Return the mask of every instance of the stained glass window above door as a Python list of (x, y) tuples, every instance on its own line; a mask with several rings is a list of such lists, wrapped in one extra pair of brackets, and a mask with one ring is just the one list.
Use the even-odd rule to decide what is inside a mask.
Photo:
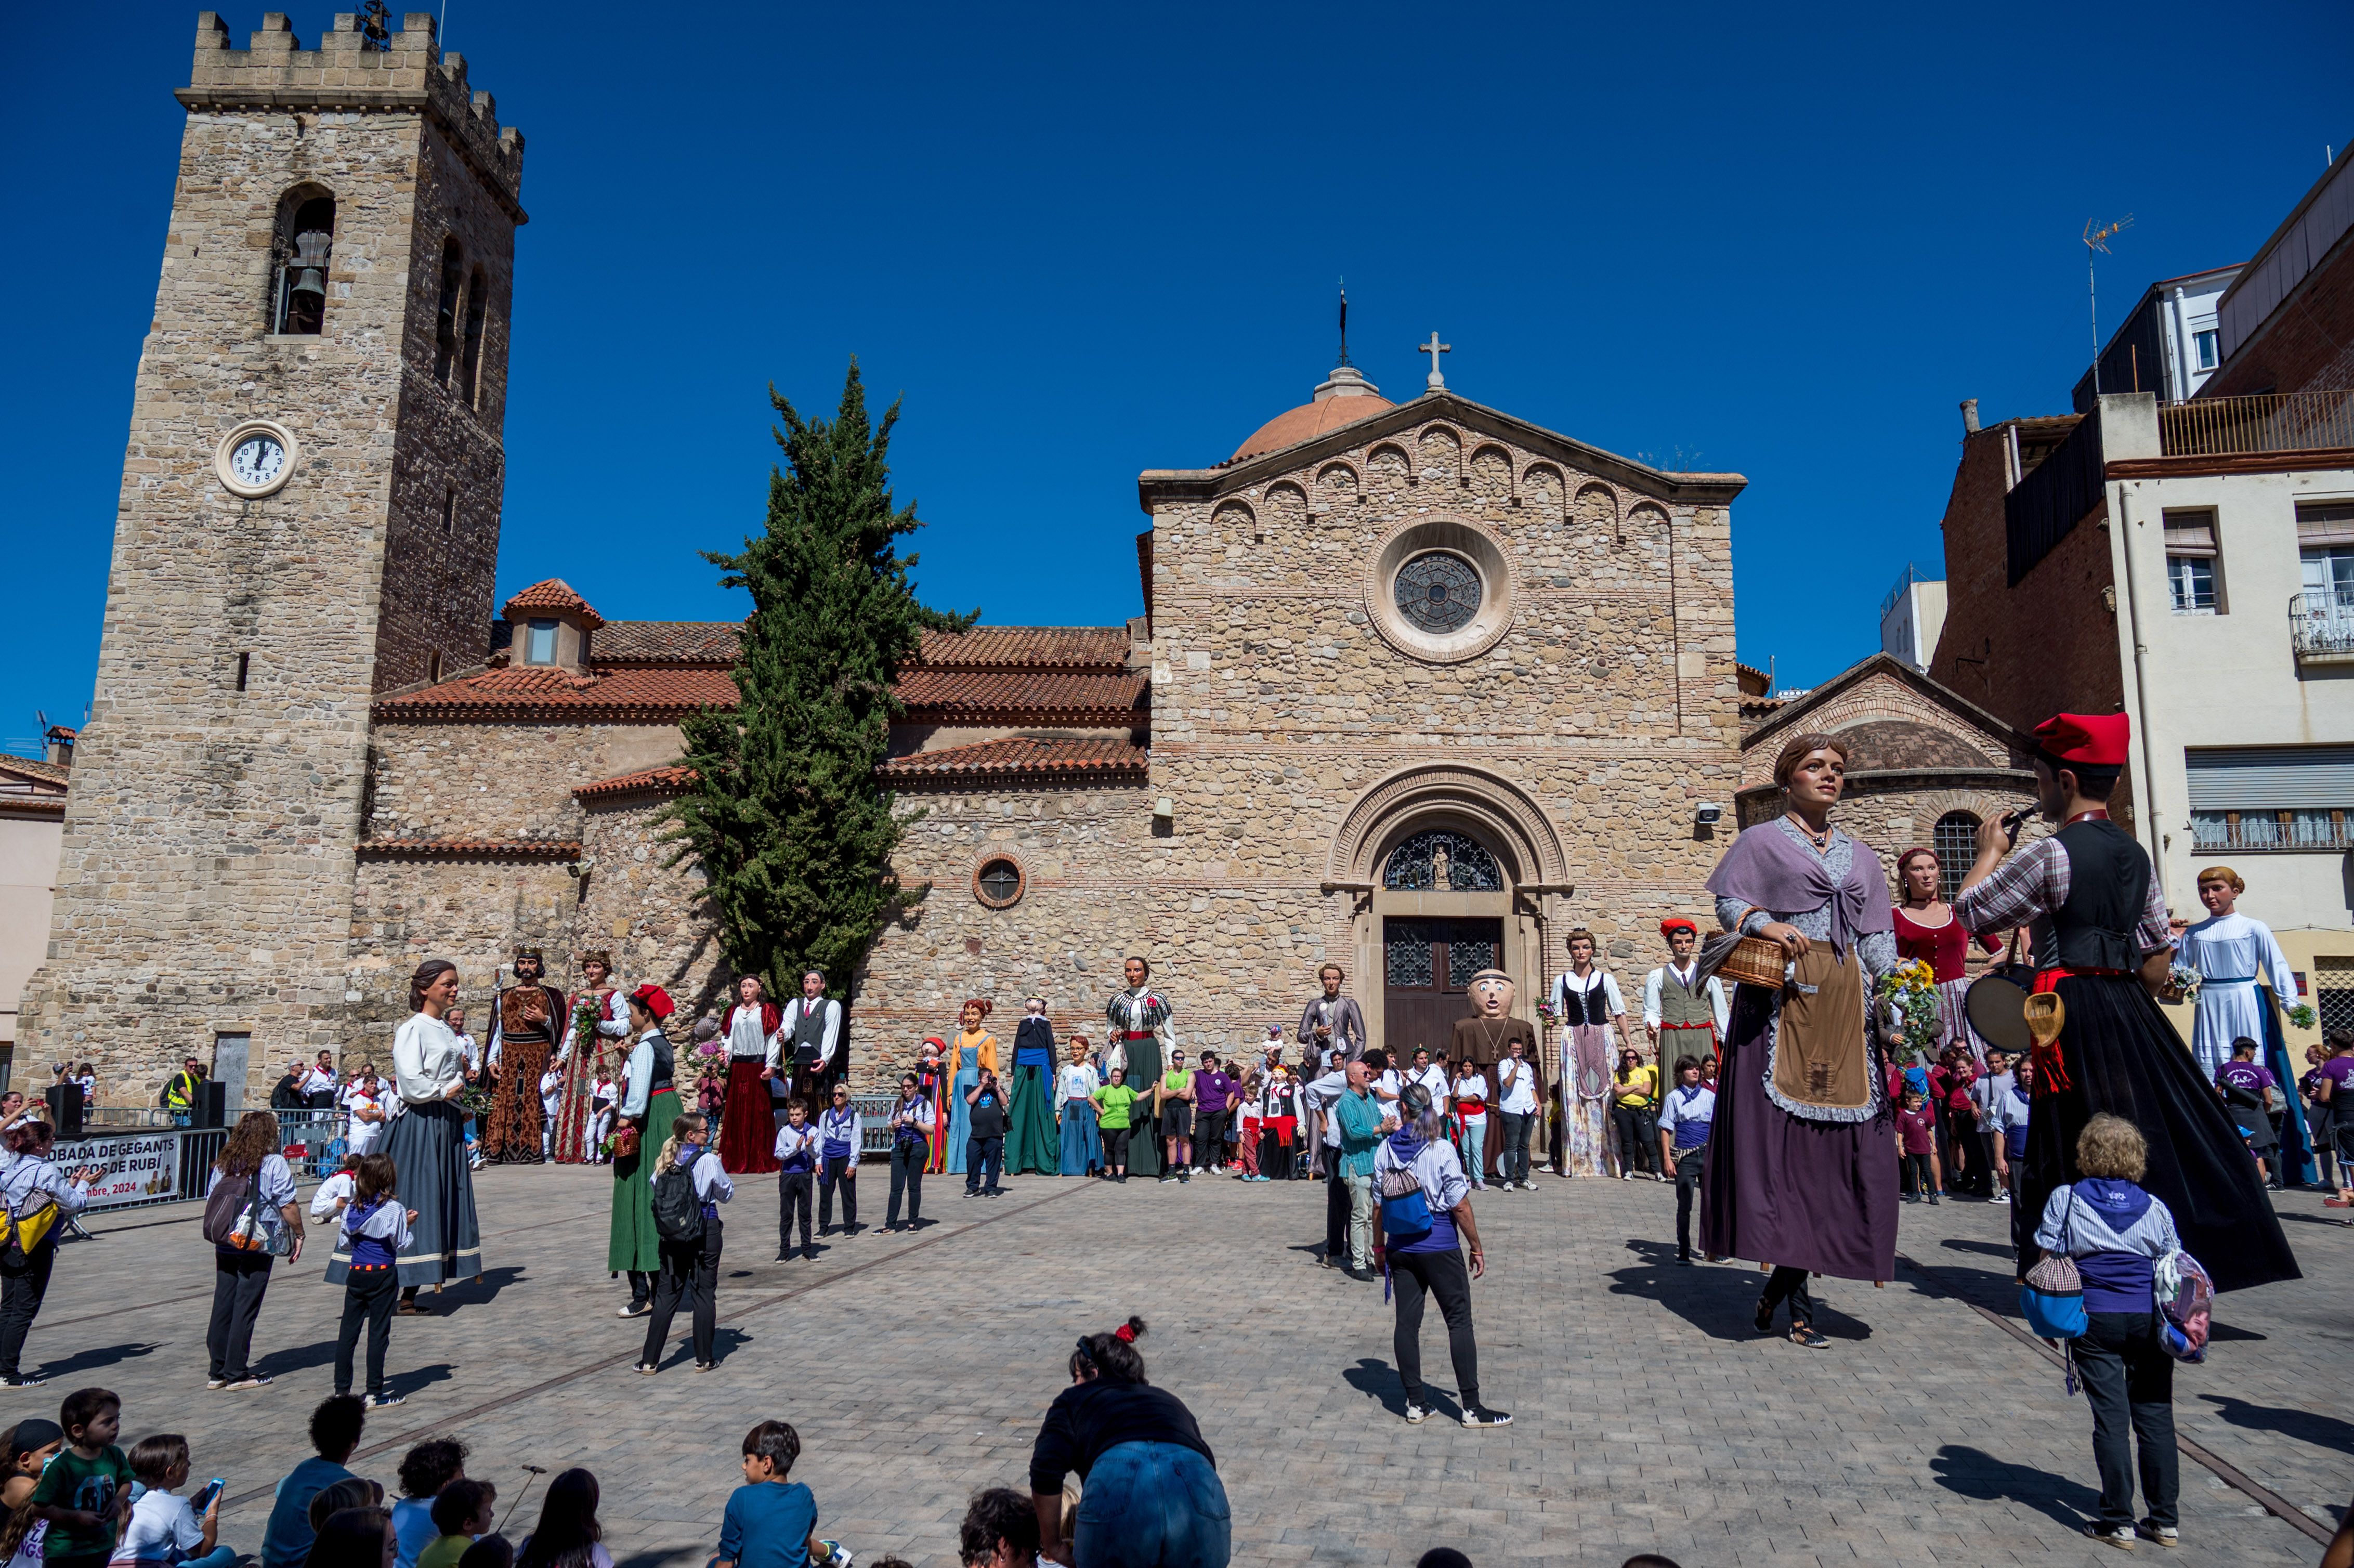
[(1383, 886), (1394, 890), (1500, 891), (1503, 886), (1500, 868), (1492, 853), (1467, 834), (1442, 829), (1423, 832), (1407, 838), (1393, 850), (1384, 867)]

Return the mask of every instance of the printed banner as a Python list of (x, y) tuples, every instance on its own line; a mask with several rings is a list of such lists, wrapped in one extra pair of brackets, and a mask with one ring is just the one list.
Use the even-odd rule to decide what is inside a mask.
[(94, 1166), (105, 1172), (92, 1186), (88, 1206), (93, 1210), (176, 1196), (180, 1143), (185, 1135), (171, 1130), (154, 1130), (128, 1135), (91, 1138), (57, 1143), (49, 1160), (60, 1171), (69, 1173)]

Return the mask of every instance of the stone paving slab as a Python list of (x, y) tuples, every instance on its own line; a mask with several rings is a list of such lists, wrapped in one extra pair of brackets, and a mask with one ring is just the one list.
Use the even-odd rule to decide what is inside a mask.
[[(2009, 1313), (2005, 1210), (1967, 1202), (1904, 1209), (1902, 1249), (1931, 1273), (1888, 1286), (1818, 1282), (1829, 1352), (1757, 1338), (1747, 1324), (1761, 1278), (1752, 1266), (1675, 1265), (1670, 1188), (1589, 1179), (1477, 1200), (1496, 1268), (1475, 1287), (1483, 1395), (1517, 1414), (1508, 1431), (1405, 1425), (1383, 1293), (1313, 1266), (1324, 1201), (1317, 1187), (1198, 1179), (1186, 1187), (1021, 1178), (995, 1201), (934, 1181), (922, 1233), (831, 1237), (818, 1262), (773, 1263), (774, 1186), (753, 1179), (728, 1210), (718, 1373), (690, 1374), (681, 1324), (660, 1377), (631, 1374), (643, 1325), (613, 1317), (626, 1292), (602, 1267), (610, 1177), (601, 1170), (502, 1168), (477, 1178), (489, 1275), (441, 1296), (442, 1316), (396, 1320), (389, 1366), (408, 1404), (371, 1419), (361, 1471), (389, 1481), (402, 1448), (426, 1433), (454, 1433), (473, 1447), (470, 1469), (513, 1500), (525, 1463), (599, 1472), (609, 1544), (621, 1568), (700, 1563), (713, 1550), (743, 1430), (770, 1415), (796, 1424), (825, 1532), (859, 1552), (949, 1565), (965, 1496), (983, 1484), (1025, 1486), (1027, 1449), (1076, 1337), (1142, 1311), (1153, 1380), (1182, 1393), (1202, 1422), (1235, 1508), (1236, 1563), (1410, 1564), (1431, 1544), (1457, 1543), (1477, 1561), (1612, 1564), (1640, 1550), (1701, 1564), (2085, 1563), (2112, 1556), (2074, 1533), (2095, 1495), (2087, 1414), (2047, 1364), (1969, 1309), (1971, 1299)], [(224, 1541), (251, 1550), (275, 1479), (304, 1453), (307, 1413), (328, 1391), (339, 1296), (318, 1279), (323, 1255), (280, 1273), (263, 1309), (256, 1359), (278, 1382), (243, 1395), (203, 1391), (210, 1266), (192, 1204), (96, 1221), (101, 1241), (68, 1246), (27, 1353), (54, 1377), (44, 1390), (0, 1392), (0, 1421), (54, 1409), (69, 1388), (101, 1382), (124, 1395), (126, 1441), (162, 1429), (188, 1435), (199, 1471), (229, 1480)], [(2317, 1518), (2334, 1517), (2354, 1476), (2354, 1432), (2327, 1370), (2349, 1332), (2349, 1234), (2308, 1195), (2280, 1199), (2308, 1278), (2226, 1298), (2214, 1360), (2177, 1379), (2183, 1430)], [(2319, 1548), (2185, 1458), (2183, 1560), (2309, 1564)], [(1425, 1375), (1444, 1398), (1454, 1385), (1435, 1308), (1425, 1331)], [(508, 1532), (536, 1518), (536, 1489)]]

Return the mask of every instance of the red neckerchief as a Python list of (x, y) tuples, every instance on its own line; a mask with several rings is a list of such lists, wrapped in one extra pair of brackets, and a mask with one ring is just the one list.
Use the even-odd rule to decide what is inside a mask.
[(2068, 817), (2062, 826), (2065, 827), (2086, 820), (2109, 820), (2110, 812), (2104, 807), (2095, 807)]

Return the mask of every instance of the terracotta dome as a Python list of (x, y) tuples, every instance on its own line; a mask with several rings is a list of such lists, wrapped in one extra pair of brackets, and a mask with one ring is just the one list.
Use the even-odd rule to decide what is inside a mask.
[(1337, 367), (1324, 383), (1316, 387), (1311, 402), (1288, 410), (1264, 424), (1236, 449), (1231, 461), (1287, 449), (1319, 437), (1331, 430), (1394, 408), (1352, 366)]

